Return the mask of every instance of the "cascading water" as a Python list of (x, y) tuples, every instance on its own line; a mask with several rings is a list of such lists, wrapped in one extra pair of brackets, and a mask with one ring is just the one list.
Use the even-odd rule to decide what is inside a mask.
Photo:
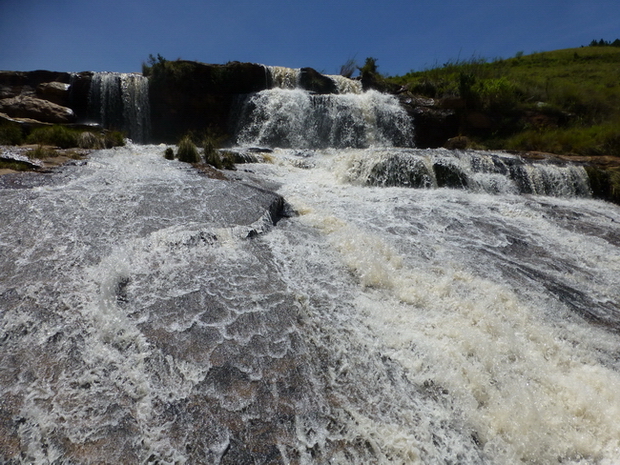
[(300, 69), (275, 66), (266, 66), (267, 77), (267, 81), (270, 88), (296, 89), (299, 85), (300, 75)]
[[(268, 88), (292, 89), (296, 89), (300, 87), (301, 69), (297, 68), (291, 68), (276, 66), (267, 66), (266, 69)], [(353, 93), (358, 94), (362, 93), (362, 85), (360, 81), (352, 79), (339, 75), (325, 75), (333, 81), (336, 89), (339, 94)]]
[(361, 81), (352, 79), (339, 75), (328, 75), (329, 78), (333, 80), (336, 85), (339, 94), (353, 93), (354, 94), (361, 94), (363, 90)]
[(365, 185), (413, 187), (418, 188), (433, 188), (442, 187), (463, 188), (476, 192), (549, 195), (561, 197), (588, 197), (591, 192), (588, 175), (583, 166), (547, 161), (532, 162), (513, 155), (499, 152), (462, 151), (381, 148), (361, 151), (350, 151), (346, 156), (347, 162), (340, 167), (342, 180)]
[(266, 146), (303, 149), (360, 147), (391, 145), (407, 146), (412, 144), (413, 130), (409, 118), (394, 97), (374, 91), (358, 94), (314, 95), (300, 89), (287, 89), (275, 88), (247, 96), (241, 103), (241, 107), (237, 119), (237, 144), (242, 145), (262, 145)]
[[(182, 163), (163, 159), (163, 147), (133, 145), (94, 153), (85, 166), (73, 166), (46, 177), (0, 177), (0, 377), (0, 461), (8, 463), (187, 463), (506, 464), (611, 464), (620, 462), (620, 207), (590, 199), (582, 168), (526, 161), (503, 153), (455, 152), (397, 147), (411, 128), (399, 126), (394, 140), (371, 123), (343, 125), (337, 138), (326, 129), (314, 132), (308, 118), (290, 114), (320, 106), (296, 89), (272, 89), (249, 97), (238, 137), (244, 147), (270, 145), (269, 162), (243, 165), (225, 181), (209, 179)], [(391, 102), (373, 93), (348, 96), (352, 102)], [(362, 113), (375, 122), (385, 120), (368, 104)], [(277, 218), (284, 198), (296, 215)], [(329, 148), (316, 134), (329, 134)]]
[(127, 73), (93, 73), (89, 99), (90, 112), (94, 119), (107, 129), (112, 129), (126, 132), (129, 138), (138, 143), (147, 142), (150, 136), (150, 109), (148, 91), (148, 79), (142, 75)]

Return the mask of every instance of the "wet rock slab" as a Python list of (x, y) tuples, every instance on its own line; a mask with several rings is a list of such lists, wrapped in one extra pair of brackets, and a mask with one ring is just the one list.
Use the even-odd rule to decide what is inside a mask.
[(165, 161), (126, 149), (96, 153), (84, 167), (66, 167), (34, 186), (1, 187), (0, 280), (0, 462), (116, 463), (171, 462), (182, 459), (194, 463), (287, 463), (296, 456), (296, 427), (320, 413), (315, 394), (304, 380), (309, 376), (306, 345), (298, 329), (298, 303), (287, 291), (268, 246), (260, 240), (277, 218), (283, 199), (273, 192), (236, 182), (209, 179), (176, 162)]

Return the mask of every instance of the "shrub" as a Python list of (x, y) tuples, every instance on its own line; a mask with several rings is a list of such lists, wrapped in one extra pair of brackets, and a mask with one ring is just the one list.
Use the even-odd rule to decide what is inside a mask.
[(602, 125), (579, 127), (573, 127), (549, 129), (532, 129), (524, 131), (506, 140), (505, 147), (510, 150), (539, 151), (554, 153), (585, 155), (605, 155), (620, 156), (620, 125), (613, 121)]
[(222, 137), (213, 131), (208, 130), (202, 143), (204, 151), (205, 162), (210, 165), (218, 169), (235, 170), (235, 157), (233, 153), (226, 151), (222, 151), (218, 150)]
[(209, 164), (218, 169), (222, 169), (223, 165), (220, 155), (217, 149), (215, 139), (208, 137), (203, 140), (202, 146), (203, 144), (205, 161), (208, 165)]
[(516, 106), (519, 100), (518, 91), (517, 87), (505, 77), (501, 77), (496, 79), (487, 79), (480, 82), (476, 89), (483, 108), (493, 111), (504, 111), (512, 109)]
[(5, 145), (20, 145), (23, 141), (23, 137), (21, 128), (14, 124), (7, 123), (0, 125), (0, 144)]
[(339, 74), (345, 77), (350, 78), (351, 78), (354, 73), (358, 67), (356, 62), (354, 58), (350, 58), (341, 66)]
[(125, 136), (122, 132), (118, 131), (106, 131), (104, 134), (104, 142), (105, 148), (111, 148), (125, 145)]
[(106, 131), (101, 134), (97, 134), (90, 131), (85, 131), (58, 125), (48, 127), (35, 128), (26, 139), (28, 143), (57, 146), (63, 149), (78, 147), (88, 149), (95, 149), (110, 148), (124, 145), (125, 141), (123, 133), (116, 131)]
[(84, 149), (101, 149), (105, 147), (105, 142), (101, 136), (89, 131), (85, 131), (80, 133), (77, 137), (77, 146)]
[(58, 125), (43, 127), (34, 129), (27, 138), (27, 142), (43, 145), (51, 145), (63, 148), (78, 147), (78, 137), (79, 131)]
[(27, 155), (32, 158), (41, 159), (45, 159), (58, 156), (59, 154), (57, 151), (50, 147), (39, 145), (38, 147), (28, 152)]
[(174, 152), (172, 148), (168, 147), (165, 151), (164, 153), (164, 157), (169, 160), (173, 160), (174, 158)]
[(178, 145), (178, 149), (177, 156), (179, 160), (188, 163), (196, 163), (200, 161), (200, 156), (197, 149), (190, 136), (186, 134), (180, 141)]
[(222, 165), (222, 168), (228, 170), (234, 170), (236, 169), (235, 164), (235, 156), (232, 152), (226, 151), (220, 151), (219, 153)]
[(16, 171), (28, 171), (32, 169), (32, 166), (26, 163), (15, 161), (4, 160), (0, 159), (0, 169), (6, 169)]

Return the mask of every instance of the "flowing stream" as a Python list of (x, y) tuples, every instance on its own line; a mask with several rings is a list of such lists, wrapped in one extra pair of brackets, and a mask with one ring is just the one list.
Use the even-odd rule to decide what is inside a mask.
[[(182, 162), (164, 160), (164, 146), (133, 145), (95, 152), (83, 166), (67, 166), (52, 175), (2, 177), (0, 190), (0, 463), (137, 463), (182, 464), (318, 463), (377, 464), (615, 464), (620, 460), (620, 207), (591, 198), (582, 167), (527, 162), (509, 154), (416, 149), (400, 142), (413, 128), (393, 126), (403, 119), (387, 96), (362, 94), (323, 97), (304, 95), (297, 89), (272, 89), (250, 96), (238, 134), (239, 152), (256, 153), (252, 147), (269, 145), (275, 149), (228, 173), (229, 180), (210, 179)], [(344, 128), (329, 144), (312, 129), (328, 115), (337, 127), (340, 113), (354, 114)], [(293, 116), (305, 98), (316, 117)], [(272, 135), (279, 117), (282, 144)]]

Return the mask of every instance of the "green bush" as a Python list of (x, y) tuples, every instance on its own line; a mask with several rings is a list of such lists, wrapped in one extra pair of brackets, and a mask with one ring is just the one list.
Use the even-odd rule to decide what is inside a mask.
[(95, 149), (110, 148), (124, 145), (125, 141), (123, 133), (116, 131), (108, 131), (98, 134), (88, 131), (57, 125), (54, 126), (44, 127), (34, 129), (26, 139), (28, 143), (34, 144), (55, 146), (64, 149), (78, 147), (88, 149)]
[(0, 169), (6, 169), (16, 171), (28, 171), (32, 170), (32, 166), (28, 164), (21, 162), (18, 161), (0, 160)]
[(104, 144), (105, 148), (110, 148), (117, 147), (125, 145), (125, 137), (123, 133), (119, 131), (106, 131), (104, 134)]
[(605, 155), (620, 156), (620, 123), (610, 122), (603, 125), (546, 129), (532, 129), (524, 131), (509, 138), (505, 142), (505, 148), (511, 150), (534, 151), (592, 156), (597, 155)]
[(235, 168), (234, 156), (231, 152), (217, 150), (223, 137), (212, 130), (206, 130), (204, 139), (203, 139), (202, 144), (204, 151), (205, 162), (210, 165), (218, 169), (234, 170)]
[(172, 148), (169, 147), (165, 149), (164, 156), (167, 160), (173, 160), (174, 158), (174, 152)]
[(27, 139), (28, 143), (57, 146), (57, 147), (64, 148), (77, 147), (79, 131), (58, 125), (36, 128), (30, 134)]
[(201, 160), (196, 146), (189, 135), (185, 135), (180, 141), (178, 145), (178, 149), (177, 156), (179, 160), (188, 163), (197, 163)]
[(213, 138), (208, 137), (203, 140), (202, 144), (204, 151), (205, 162), (210, 165), (218, 169), (222, 169), (223, 167), (222, 161), (219, 152), (218, 152), (216, 143)]
[(22, 131), (20, 127), (14, 124), (5, 123), (0, 125), (0, 145), (20, 145), (23, 141), (23, 136)]
[(506, 111), (516, 107), (520, 99), (519, 92), (517, 86), (505, 77), (482, 80), (476, 88), (482, 107), (487, 110), (494, 111)]

